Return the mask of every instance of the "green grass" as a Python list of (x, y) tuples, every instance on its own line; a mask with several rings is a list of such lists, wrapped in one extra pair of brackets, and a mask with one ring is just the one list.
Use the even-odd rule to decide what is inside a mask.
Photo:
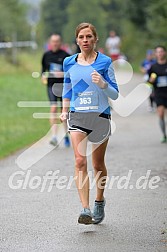
[(40, 71), (40, 58), (38, 54), (34, 55), (30, 54), (21, 54), (18, 66), (14, 66), (5, 61), (5, 58), (1, 56), (0, 59), (0, 158), (7, 156), (15, 151), (24, 147), (31, 144), (46, 134), (49, 129), (49, 123), (47, 119), (34, 119), (32, 115), (34, 111), (35, 112), (49, 112), (49, 108), (21, 108), (17, 107), (18, 101), (42, 101), (47, 100), (46, 87), (41, 84), (40, 79), (33, 79), (30, 74), (34, 71)]

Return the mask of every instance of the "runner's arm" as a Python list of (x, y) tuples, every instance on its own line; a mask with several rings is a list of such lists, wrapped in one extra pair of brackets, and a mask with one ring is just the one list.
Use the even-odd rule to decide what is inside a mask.
[(144, 61), (141, 63), (140, 70), (143, 74), (146, 74), (147, 72), (146, 68), (144, 66)]
[(40, 63), (42, 63), (41, 76), (41, 80), (43, 84), (47, 84), (47, 78), (45, 74), (46, 70), (47, 71), (46, 67), (45, 58), (45, 53), (42, 58), (42, 62)]
[(118, 86), (116, 82), (114, 71), (112, 64), (112, 62), (113, 61), (109, 60), (106, 66), (105, 72), (104, 72), (103, 76), (104, 80), (106, 83), (106, 88), (103, 89), (103, 92), (109, 97), (114, 100), (116, 100), (118, 97), (119, 93)]
[(63, 99), (63, 106), (62, 113), (68, 113), (68, 111), (70, 106), (70, 102), (72, 95), (72, 86), (70, 77), (68, 69), (68, 66), (66, 62), (67, 60), (65, 59), (63, 64), (64, 78), (63, 91), (62, 95)]
[(41, 64), (42, 66), (41, 73), (42, 75), (45, 71), (46, 72), (47, 69), (46, 64), (45, 57), (45, 53), (42, 58)]
[(153, 85), (155, 84), (157, 77), (157, 76), (154, 72), (152, 68), (152, 66), (148, 72), (149, 78), (148, 82)]

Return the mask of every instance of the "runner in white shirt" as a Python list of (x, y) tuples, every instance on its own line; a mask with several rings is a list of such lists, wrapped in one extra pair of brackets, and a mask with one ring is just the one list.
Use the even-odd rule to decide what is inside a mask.
[(113, 61), (118, 59), (118, 58), (120, 54), (120, 47), (121, 41), (119, 36), (117, 36), (115, 31), (110, 31), (110, 37), (107, 38), (106, 43), (106, 48), (110, 57), (111, 57)]

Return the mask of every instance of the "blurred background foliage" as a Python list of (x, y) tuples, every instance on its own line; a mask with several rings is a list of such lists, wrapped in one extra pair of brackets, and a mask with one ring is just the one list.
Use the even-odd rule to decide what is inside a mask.
[(17, 33), (17, 38), (22, 40), (27, 39), (27, 35), (29, 31), (29, 26), (25, 17), (26, 17), (27, 13), (28, 7), (26, 4), (22, 3), (17, 0), (1, 0), (0, 3), (0, 42), (3, 41), (11, 41), (12, 39), (13, 33)]
[(97, 28), (99, 35), (99, 42), (101, 47), (104, 47), (105, 40), (110, 30), (115, 30), (122, 39), (122, 51), (127, 55), (130, 60), (134, 61), (143, 57), (147, 48), (151, 48), (159, 44), (166, 45), (167, 41), (166, 23), (167, 23), (167, 0), (125, 0), (91, 0), (87, 1), (83, 0), (58, 0), (54, 1), (50, 0), (44, 0), (41, 4), (41, 21), (43, 24), (43, 38), (47, 38), (53, 31), (60, 33), (66, 42), (71, 43), (74, 39), (74, 30), (78, 23), (85, 21), (92, 22)]
[(115, 30), (122, 39), (122, 51), (132, 62), (143, 57), (147, 48), (151, 48), (158, 44), (166, 45), (167, 37), (166, 27), (167, 19), (167, 0), (123, 0), (88, 0), (90, 1), (82, 0), (34, 0), (0, 0), (0, 41), (11, 41), (14, 33), (17, 33), (17, 40), (31, 40), (33, 29), (35, 29), (35, 38), (40, 47), (52, 33), (58, 33), (62, 35), (65, 43), (73, 43), (75, 39), (74, 31), (76, 26), (81, 22), (92, 22), (97, 28), (99, 35), (99, 46), (104, 48), (104, 43), (110, 30)]

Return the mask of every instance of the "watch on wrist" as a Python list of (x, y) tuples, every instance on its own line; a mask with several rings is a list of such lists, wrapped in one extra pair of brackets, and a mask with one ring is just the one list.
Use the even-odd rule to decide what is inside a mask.
[(104, 86), (102, 89), (107, 89), (108, 87), (108, 83), (106, 82), (105, 81)]

